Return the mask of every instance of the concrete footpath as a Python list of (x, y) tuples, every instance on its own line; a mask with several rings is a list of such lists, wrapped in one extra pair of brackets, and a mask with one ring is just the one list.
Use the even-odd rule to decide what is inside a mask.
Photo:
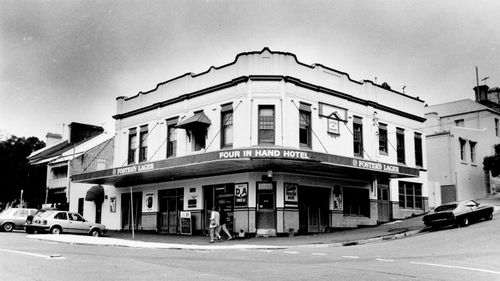
[[(309, 235), (300, 235), (289, 237), (262, 237), (242, 239), (224, 240), (222, 242), (208, 243), (210, 237), (199, 235), (194, 236), (176, 235), (165, 235), (154, 233), (136, 232), (133, 238), (130, 232), (111, 231), (104, 237), (94, 237), (83, 235), (56, 235), (46, 234), (28, 235), (26, 238), (63, 243), (87, 245), (115, 246), (141, 248), (168, 249), (199, 250), (233, 250), (256, 249), (283, 249), (295, 247), (336, 247), (357, 245), (407, 237), (415, 235), (428, 230), (422, 222), (422, 215), (403, 220), (399, 220), (376, 226), (334, 231), (334, 232)], [(489, 204), (495, 206), (495, 214), (500, 213), (500, 193), (487, 198), (475, 200), (482, 204)]]

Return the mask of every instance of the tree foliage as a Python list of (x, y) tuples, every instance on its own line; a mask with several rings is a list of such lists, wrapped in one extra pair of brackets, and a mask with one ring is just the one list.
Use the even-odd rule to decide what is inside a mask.
[(500, 175), (500, 144), (496, 144), (494, 147), (495, 153), (495, 155), (490, 156), (486, 156), (483, 161), (483, 167), (485, 171), (490, 171), (493, 177), (496, 177)]
[(24, 138), (24, 137), (19, 138), (12, 135), (9, 139), (0, 142), (0, 169), (1, 173), (0, 182), (0, 203), (6, 204), (9, 202), (19, 201), (21, 190), (23, 190), (23, 201), (26, 202), (31, 206), (35, 206), (40, 204), (44, 201), (45, 183), (44, 179), (46, 174), (46, 169), (34, 167), (29, 165), (27, 157), (34, 151), (38, 150), (45, 147), (45, 143), (37, 138), (33, 137)]

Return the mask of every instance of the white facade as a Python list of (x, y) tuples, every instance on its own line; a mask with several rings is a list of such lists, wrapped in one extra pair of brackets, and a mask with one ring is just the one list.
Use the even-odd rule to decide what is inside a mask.
[[(248, 196), (245, 207), (232, 206), (233, 230), (259, 234), (265, 216), (262, 211), (267, 203), (265, 196), (266, 183), (272, 183), (272, 202), (274, 233), (283, 233), (303, 228), (303, 221), (308, 220), (306, 232), (319, 232), (338, 227), (355, 227), (359, 225), (373, 225), (380, 221), (380, 201), (387, 201), (390, 218), (400, 218), (425, 211), (427, 202), (426, 147), (423, 131), (423, 101), (383, 88), (370, 81), (359, 82), (351, 80), (347, 74), (317, 64), (310, 66), (298, 62), (295, 56), (289, 53), (273, 52), (266, 48), (260, 52), (238, 54), (234, 62), (217, 68), (211, 67), (206, 73), (185, 75), (159, 84), (156, 89), (127, 98), (117, 97), (116, 133), (113, 168), (103, 175), (88, 175), (76, 181), (106, 184), (106, 193), (117, 198), (117, 211), (108, 220), (108, 228), (124, 229), (124, 213), (118, 219), (120, 207), (132, 190), (141, 196), (140, 227), (145, 230), (159, 230), (158, 221), (169, 212), (168, 207), (176, 200), (177, 211), (189, 210), (194, 214), (194, 230), (205, 230), (204, 223), (211, 199), (206, 199), (211, 194), (218, 200), (223, 200), (227, 194), (217, 195), (219, 189), (230, 190), (240, 183), (247, 184)], [(211, 121), (206, 127), (205, 148), (196, 150), (194, 131), (199, 129), (200, 123), (193, 124), (193, 128), (183, 124), (201, 112)], [(416, 208), (400, 208), (399, 181), (418, 184), (412, 190), (418, 189), (410, 201)], [(232, 114), (231, 146), (222, 147), (222, 116), (224, 107), (230, 107)], [(262, 143), (263, 129), (259, 114), (269, 107), (272, 112), (272, 143)], [(176, 131), (175, 156), (167, 158), (167, 126), (172, 118), (178, 118), (179, 127)], [(362, 152), (355, 156), (354, 127), (356, 122), (362, 129)], [(387, 152), (379, 152), (379, 125), (384, 124), (387, 132)], [(397, 161), (397, 132), (402, 132), (404, 140), (404, 162)], [(312, 203), (315, 196), (320, 200), (325, 197), (317, 216), (304, 218), (304, 212), (316, 212)], [(345, 203), (340, 208), (333, 206), (336, 186), (340, 188)], [(139, 161), (141, 131), (145, 132), (146, 159)], [(137, 137), (133, 142), (137, 147), (133, 164), (128, 161), (131, 139), (136, 133)], [(363, 204), (347, 200), (348, 193), (354, 196), (358, 192), (367, 196)], [(421, 136), (421, 160), (416, 160), (415, 143), (416, 135)], [(386, 181), (387, 198), (382, 200), (377, 192)], [(303, 116), (310, 116), (309, 128), (301, 131)], [(297, 187), (298, 196), (287, 197), (290, 186)], [(181, 199), (176, 195), (164, 195), (178, 188)], [(361, 210), (346, 210), (347, 205)], [(286, 200), (299, 200), (296, 205)], [(324, 221), (314, 226), (314, 220)]]
[(471, 100), (462, 100), (454, 102), (446, 103), (427, 107), (425, 128), (427, 137), (428, 177), (434, 187), (429, 195), (435, 197), (434, 206), (452, 200), (462, 200), (482, 198), (489, 194), (493, 191), (490, 185), (489, 176), (483, 171), (483, 158), (494, 154), (494, 145), (500, 141), (499, 130), (500, 114), (486, 106)]

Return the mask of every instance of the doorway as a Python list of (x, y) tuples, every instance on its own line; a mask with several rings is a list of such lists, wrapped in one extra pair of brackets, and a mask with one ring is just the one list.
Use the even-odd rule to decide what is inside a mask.
[(230, 232), (234, 232), (234, 203), (235, 199), (234, 184), (232, 183), (225, 183), (227, 184), (222, 184), (207, 186), (203, 187), (204, 191), (205, 205), (205, 228), (209, 225), (210, 221), (210, 211), (213, 206), (220, 207), (226, 212), (229, 221), (226, 221), (226, 227)]
[(298, 198), (299, 214), (299, 233), (318, 233), (327, 231), (329, 224), (329, 203), (332, 189), (326, 188), (303, 186), (299, 186)]
[[(121, 203), (122, 225), (122, 230), (132, 230), (132, 224), (135, 230), (137, 230), (141, 227), (142, 221), (142, 192), (133, 192), (132, 194), (133, 202), (131, 209), (131, 193), (123, 193), (121, 196)], [(133, 218), (133, 225), (132, 223), (132, 217)]]
[(166, 233), (171, 234), (175, 234), (179, 233), (179, 217), (180, 213), (183, 209), (184, 189), (182, 188), (175, 189), (159, 190), (159, 209), (160, 213), (159, 226), (160, 231)]
[(389, 186), (385, 184), (381, 184), (379, 183), (377, 187), (378, 217), (378, 222), (380, 223), (389, 222), (391, 218), (390, 211), (389, 190)]
[(275, 182), (257, 182), (257, 220), (256, 224), (257, 230), (271, 230), (275, 231), (276, 229), (275, 193)]

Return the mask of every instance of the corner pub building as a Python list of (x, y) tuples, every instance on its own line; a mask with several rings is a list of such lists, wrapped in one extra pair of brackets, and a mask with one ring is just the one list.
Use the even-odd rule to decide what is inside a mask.
[(376, 84), (367, 80), (360, 82), (352, 80), (348, 74), (317, 64), (307, 65), (298, 61), (295, 55), (265, 48), (261, 51), (241, 53), (231, 63), (196, 74), (189, 73), (161, 83), (155, 89), (129, 97), (117, 97), (114, 168), (74, 175), (73, 182), (103, 185), (106, 195), (103, 205), (102, 221), (111, 229), (139, 229), (170, 233), (180, 233), (180, 214), (186, 214), (192, 218), (192, 234), (206, 233), (212, 205), (222, 206), (230, 216), (229, 230), (250, 235), (273, 236), (292, 232), (317, 233), (364, 225), (371, 225), (424, 212), (427, 208), (427, 173), (425, 169), (425, 139), (422, 132), (424, 102), (418, 99)]

